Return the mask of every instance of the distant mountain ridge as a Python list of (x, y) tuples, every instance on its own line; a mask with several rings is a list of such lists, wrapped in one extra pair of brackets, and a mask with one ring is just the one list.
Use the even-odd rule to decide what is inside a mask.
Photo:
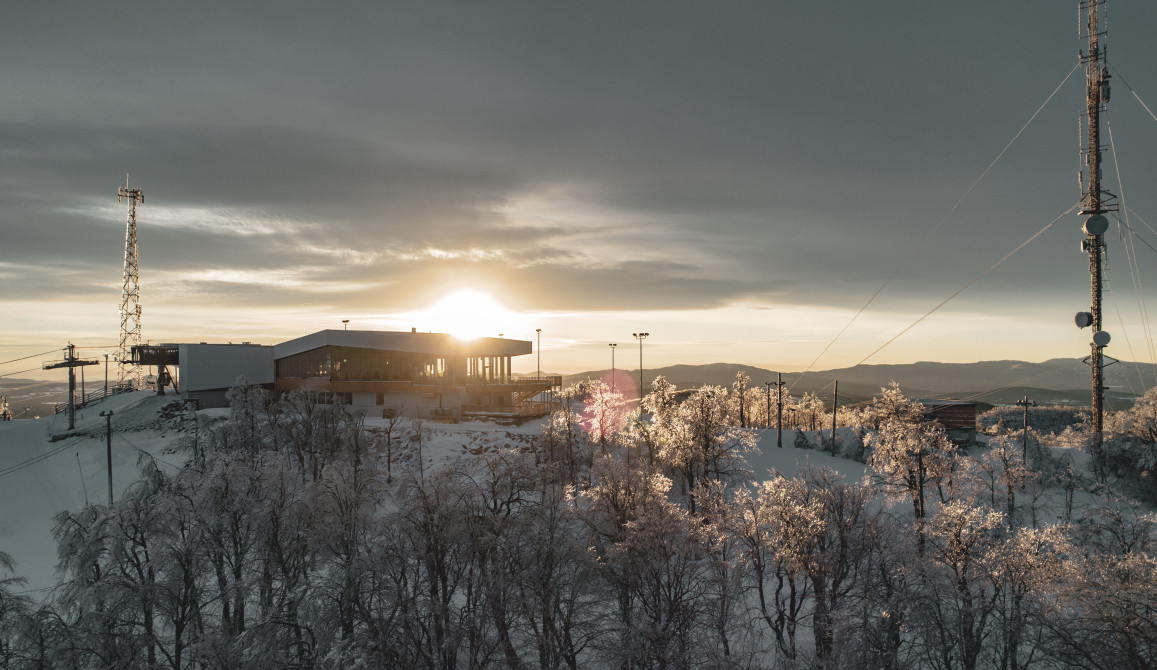
[[(783, 379), (795, 396), (815, 391), (829, 403), (833, 380), (839, 379), (840, 404), (860, 402), (879, 394), (880, 388), (895, 380), (907, 396), (918, 398), (964, 399), (995, 405), (1015, 403), (1026, 395), (1037, 404), (1090, 405), (1090, 377), (1088, 367), (1079, 358), (1067, 359), (1059, 358), (1037, 363), (1010, 360), (957, 363), (921, 362), (909, 364), (860, 365), (855, 367), (809, 372), (800, 380), (799, 372), (783, 372)], [(694, 388), (705, 384), (730, 386), (739, 370), (747, 371), (753, 387), (776, 381), (778, 372), (754, 366), (730, 363), (715, 363), (703, 365), (677, 365), (643, 370), (647, 386), (660, 373), (680, 389)], [(1125, 409), (1150, 386), (1157, 386), (1157, 365), (1121, 361), (1105, 368), (1106, 406), (1110, 409)], [(50, 415), (54, 403), (63, 402), (67, 396), (67, 383), (8, 378), (0, 381), (0, 393), (8, 394), (11, 410), (19, 417), (28, 406), (28, 415)], [(563, 375), (563, 384), (568, 385), (590, 378), (610, 377), (611, 370), (607, 369)], [(638, 369), (616, 368), (619, 379), (629, 377), (637, 384)], [(98, 391), (104, 383), (92, 381), (87, 384), (88, 391)]]
[[(848, 368), (809, 372), (801, 377), (800, 372), (783, 372), (783, 379), (796, 396), (811, 392), (831, 395), (833, 381), (838, 379), (841, 402), (857, 402), (879, 394), (880, 389), (895, 380), (909, 397), (966, 399), (988, 404), (1010, 404), (1028, 395), (1030, 400), (1043, 404), (1087, 405), (1090, 401), (1090, 373), (1083, 360), (1058, 358), (1037, 363), (1009, 360), (956, 363), (922, 362), (904, 364), (860, 365)], [(705, 384), (729, 386), (741, 370), (749, 374), (753, 387), (776, 381), (778, 372), (753, 366), (728, 363), (677, 365), (644, 370), (646, 384), (661, 374), (679, 388), (693, 388)], [(1106, 403), (1111, 410), (1129, 407), (1135, 398), (1157, 383), (1157, 364), (1122, 362), (1105, 367)], [(564, 384), (610, 375), (610, 369), (564, 375)], [(616, 373), (638, 381), (638, 369), (617, 369)]]

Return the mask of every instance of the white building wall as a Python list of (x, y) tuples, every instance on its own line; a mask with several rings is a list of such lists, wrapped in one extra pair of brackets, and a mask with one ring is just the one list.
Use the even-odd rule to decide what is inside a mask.
[(275, 377), (273, 347), (256, 345), (202, 344), (179, 344), (179, 380), (182, 397), (186, 399), (200, 395), (210, 397), (204, 392), (228, 390), (242, 382), (261, 385), (273, 384)]

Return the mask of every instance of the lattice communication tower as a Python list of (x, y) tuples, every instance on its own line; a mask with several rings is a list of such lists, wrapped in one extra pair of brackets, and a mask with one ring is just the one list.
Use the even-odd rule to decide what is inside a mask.
[(1082, 128), (1082, 155), (1086, 169), (1079, 174), (1082, 191), (1080, 214), (1086, 217), (1082, 230), (1086, 234), (1081, 247), (1088, 253), (1091, 284), (1091, 312), (1079, 312), (1076, 317), (1077, 326), (1092, 328), (1091, 355), (1085, 360), (1091, 366), (1094, 431), (1094, 453), (1099, 456), (1103, 427), (1105, 348), (1110, 340), (1109, 333), (1103, 330), (1102, 311), (1102, 296), (1104, 285), (1105, 234), (1109, 226), (1107, 214), (1118, 210), (1116, 196), (1102, 188), (1102, 151), (1100, 115), (1106, 108), (1110, 97), (1109, 74), (1107, 67), (1107, 48), (1104, 42), (1107, 31), (1107, 0), (1080, 0), (1080, 14), (1084, 22), (1079, 35), (1088, 40), (1087, 51), (1080, 52), (1080, 59), (1086, 70), (1087, 93)]
[(126, 174), (126, 185), (118, 189), (118, 201), (127, 200), (127, 216), (122, 297), (120, 311), (120, 334), (118, 356), (118, 386), (130, 386), (137, 389), (143, 388), (143, 373), (141, 367), (132, 363), (131, 348), (141, 344), (141, 311), (139, 289), (138, 249), (136, 220), (136, 209), (138, 204), (144, 201), (141, 189), (129, 187)]

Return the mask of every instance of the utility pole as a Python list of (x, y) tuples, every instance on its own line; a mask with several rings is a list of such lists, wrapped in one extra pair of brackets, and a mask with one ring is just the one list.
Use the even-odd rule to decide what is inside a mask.
[(143, 194), (140, 188), (129, 188), (127, 173), (126, 185), (118, 190), (118, 201), (127, 200), (127, 215), (122, 298), (120, 310), (121, 323), (118, 356), (118, 388), (128, 385), (138, 389), (143, 388), (143, 374), (141, 368), (132, 363), (131, 347), (141, 345), (141, 311), (139, 289), (138, 247), (137, 238), (136, 213), (137, 203), (143, 203)]
[(1028, 418), (1029, 414), (1028, 410), (1030, 406), (1036, 407), (1037, 403), (1034, 401), (1030, 403), (1027, 393), (1023, 400), (1016, 402), (1016, 405), (1024, 407), (1023, 420), (1022, 458), (1022, 460), (1027, 461), (1027, 451), (1028, 431), (1029, 425)]
[(915, 473), (909, 470), (909, 476), (915, 476), (917, 485), (918, 497), (914, 504), (918, 525), (918, 533), (917, 544), (918, 554), (922, 556), (924, 552), (925, 544), (924, 528), (925, 522), (925, 493), (924, 488), (926, 473), (924, 462), (924, 456), (930, 453), (922, 447), (909, 453), (917, 458), (917, 469)]
[(838, 391), (838, 380), (834, 380), (832, 416), (832, 423), (831, 440), (834, 446), (836, 435), (836, 421), (837, 413)]
[(783, 387), (785, 384), (782, 380), (782, 373), (777, 373), (778, 377), (778, 381), (776, 382), (777, 390), (777, 448), (782, 448), (782, 399)]
[(109, 355), (106, 351), (104, 354), (105, 362), (104, 388), (104, 397), (108, 397), (108, 369)]
[(100, 416), (106, 418), (106, 446), (107, 462), (108, 484), (108, 504), (111, 509), (114, 502), (113, 491), (112, 461), (111, 458), (111, 437), (112, 433), (111, 426), (112, 410), (100, 412)]
[(69, 418), (69, 430), (75, 430), (75, 403), (76, 389), (75, 368), (80, 367), (100, 364), (95, 360), (82, 360), (75, 357), (75, 345), (69, 343), (65, 351), (65, 356), (63, 362), (49, 363), (44, 363), (42, 369), (68, 368), (69, 374), (69, 408), (68, 412)]
[(1082, 192), (1080, 215), (1087, 216), (1082, 227), (1086, 237), (1082, 242), (1082, 249), (1088, 253), (1091, 282), (1091, 311), (1077, 313), (1076, 320), (1078, 327), (1092, 327), (1091, 355), (1085, 360), (1091, 366), (1092, 410), (1094, 425), (1093, 447), (1094, 465), (1099, 477), (1103, 435), (1104, 378), (1104, 349), (1109, 343), (1111, 335), (1102, 329), (1102, 311), (1104, 236), (1109, 224), (1105, 214), (1117, 210), (1116, 197), (1102, 188), (1101, 171), (1102, 145), (1100, 141), (1100, 114), (1106, 107), (1110, 96), (1109, 75), (1107, 68), (1107, 50), (1100, 42), (1106, 32), (1101, 14), (1106, 8), (1107, 0), (1080, 0), (1081, 13), (1087, 12), (1087, 21), (1083, 29), (1088, 41), (1088, 52), (1080, 52), (1080, 61), (1086, 68), (1087, 92), (1084, 131), (1085, 144), (1081, 151), (1088, 170), (1078, 173)]
[(644, 396), (643, 375), (643, 357), (642, 353), (643, 349), (643, 340), (649, 336), (649, 333), (645, 332), (631, 334), (639, 341), (639, 376), (640, 380), (639, 385), (639, 393), (640, 403)]
[(765, 416), (765, 428), (770, 428), (770, 420), (771, 412), (770, 414), (771, 400), (770, 395), (773, 382), (769, 381), (765, 381), (764, 383), (766, 390), (766, 404), (767, 404)]
[(536, 378), (541, 379), (541, 328), (537, 328), (536, 331), (537, 342), (536, 346), (537, 360), (537, 365)]

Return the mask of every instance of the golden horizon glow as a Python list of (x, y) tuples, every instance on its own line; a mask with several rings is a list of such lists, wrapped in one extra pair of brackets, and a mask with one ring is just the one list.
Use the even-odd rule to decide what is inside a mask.
[(524, 319), (522, 315), (511, 311), (486, 292), (474, 289), (457, 289), (445, 295), (430, 307), (413, 313), (412, 317), (419, 326), (419, 330), (447, 333), (461, 340), (468, 340), (517, 333)]

